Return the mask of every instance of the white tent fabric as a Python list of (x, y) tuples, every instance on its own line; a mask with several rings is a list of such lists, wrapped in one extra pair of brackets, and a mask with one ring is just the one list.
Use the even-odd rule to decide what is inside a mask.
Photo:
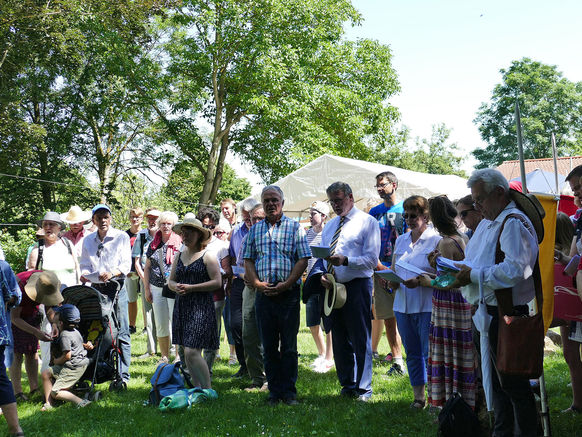
[(385, 165), (324, 154), (310, 163), (274, 183), (282, 189), (285, 196), (284, 213), (290, 217), (306, 216), (310, 206), (315, 200), (327, 201), (326, 188), (334, 182), (341, 181), (349, 184), (352, 189), (357, 207), (365, 211), (368, 201), (378, 205), (381, 201), (374, 186), (376, 182), (375, 176), (384, 171), (392, 171), (399, 180), (397, 195), (400, 201), (412, 195), (421, 195), (428, 198), (445, 193), (451, 200), (460, 198), (471, 193), (466, 184), (466, 179), (452, 175), (435, 175), (411, 171)]

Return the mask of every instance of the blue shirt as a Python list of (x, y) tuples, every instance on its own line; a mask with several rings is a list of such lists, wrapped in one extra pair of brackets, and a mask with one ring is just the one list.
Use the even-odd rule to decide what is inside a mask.
[(249, 230), (244, 222), (242, 222), (234, 228), (232, 234), (230, 242), (229, 250), (229, 254), (232, 259), (236, 261), (236, 265), (240, 266), (244, 266), (244, 262), (242, 259), (238, 259), (241, 249), (244, 237), (248, 234)]
[(18, 285), (16, 277), (8, 263), (0, 259), (0, 285), (2, 292), (2, 296), (0, 310), (0, 345), (3, 346), (8, 345), (12, 343), (12, 336), (10, 326), (10, 313), (6, 309), (5, 302), (15, 296), (17, 297), (15, 306), (20, 303), (22, 296), (21, 291)]
[(404, 212), (403, 205), (403, 201), (389, 207), (382, 203), (369, 210), (369, 214), (377, 220), (381, 235), (381, 244), (379, 256), (380, 262), (385, 266), (390, 267), (392, 259), (394, 245), (397, 237), (406, 232), (406, 223), (402, 216)]
[[(254, 260), (257, 274), (260, 281), (272, 283), (285, 281), (290, 275), (293, 268), (299, 259), (311, 257), (311, 252), (303, 229), (298, 222), (290, 219), (284, 215), (273, 226), (266, 220), (261, 221), (252, 226), (246, 241), (244, 249), (244, 259)], [(301, 279), (296, 282), (300, 283)]]

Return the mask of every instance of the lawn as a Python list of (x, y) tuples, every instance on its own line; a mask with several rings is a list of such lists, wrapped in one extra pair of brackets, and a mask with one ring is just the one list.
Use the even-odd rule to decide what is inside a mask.
[[(155, 408), (145, 405), (150, 387), (149, 381), (158, 361), (153, 358), (142, 360), (135, 358), (145, 352), (145, 335), (132, 335), (132, 378), (127, 392), (111, 393), (107, 391), (108, 384), (100, 385), (105, 394), (102, 400), (80, 410), (68, 403), (49, 412), (41, 412), (41, 398), (19, 405), (18, 409), (22, 427), (28, 436), (162, 436), (182, 436), (189, 435), (212, 436), (348, 435), (385, 436), (435, 436), (437, 428), (434, 417), (427, 411), (413, 411), (409, 407), (413, 395), (406, 376), (390, 379), (383, 376), (389, 367), (375, 363), (373, 385), (374, 394), (370, 403), (363, 403), (338, 396), (340, 388), (334, 371), (321, 375), (311, 371), (309, 365), (316, 357), (316, 349), (304, 321), (304, 311), (302, 311), (302, 322), (298, 339), (299, 357), (298, 396), (301, 405), (291, 407), (281, 404), (275, 407), (266, 406), (266, 393), (248, 393), (241, 389), (249, 384), (250, 380), (233, 380), (230, 376), (238, 369), (222, 360), (215, 365), (213, 387), (219, 394), (218, 400), (198, 405), (188, 410), (163, 414)], [(571, 397), (567, 367), (560, 351), (546, 359), (545, 368), (550, 405), (553, 436), (582, 436), (582, 417), (559, 413), (570, 405)], [(221, 357), (228, 357), (228, 345), (223, 341), (221, 345)], [(383, 337), (379, 352), (387, 352), (387, 344)], [(0, 432), (6, 432), (6, 424), (2, 421)]]

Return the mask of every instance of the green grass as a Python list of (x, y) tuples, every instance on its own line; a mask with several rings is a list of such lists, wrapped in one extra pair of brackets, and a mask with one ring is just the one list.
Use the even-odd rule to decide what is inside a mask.
[[(322, 375), (311, 372), (309, 365), (316, 356), (316, 350), (308, 329), (304, 327), (304, 310), (302, 320), (298, 339), (299, 357), (298, 396), (301, 405), (290, 407), (282, 404), (275, 407), (266, 406), (264, 393), (248, 393), (242, 390), (250, 381), (233, 380), (229, 377), (238, 369), (234, 366), (228, 366), (223, 359), (215, 365), (213, 387), (219, 394), (218, 400), (195, 406), (187, 410), (163, 414), (155, 408), (144, 405), (150, 389), (149, 380), (156, 366), (157, 359), (139, 360), (135, 358), (145, 352), (145, 335), (132, 335), (132, 353), (131, 380), (128, 391), (120, 393), (109, 393), (107, 383), (100, 386), (105, 398), (80, 411), (69, 403), (48, 412), (40, 412), (41, 401), (19, 404), (18, 409), (22, 427), (28, 436), (182, 436), (189, 435), (212, 436), (280, 436), (284, 435), (353, 436), (435, 436), (437, 427), (428, 411), (412, 411), (409, 407), (413, 395), (407, 377), (388, 379), (382, 377), (389, 367), (382, 365), (375, 366), (374, 371), (372, 401), (366, 404), (338, 396), (340, 388), (334, 370)], [(546, 358), (545, 367), (551, 414), (553, 436), (582, 436), (582, 417), (559, 413), (570, 405), (571, 394), (567, 367), (560, 352)], [(228, 357), (228, 346), (224, 341), (221, 345), (221, 357)], [(387, 343), (383, 337), (379, 352), (387, 352)], [(6, 424), (1, 422), (0, 433), (6, 432)]]

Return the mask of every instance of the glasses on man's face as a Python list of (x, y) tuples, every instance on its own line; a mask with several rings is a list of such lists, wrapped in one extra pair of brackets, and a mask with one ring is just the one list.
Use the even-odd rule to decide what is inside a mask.
[(346, 197), (331, 199), (329, 199), (329, 203), (333, 205), (341, 205), (343, 203), (347, 196), (344, 196)]
[(374, 186), (376, 189), (381, 188), (379, 189), (383, 189), (392, 184), (393, 183), (389, 182), (387, 183), (378, 183)]
[(475, 210), (474, 206), (473, 208), (467, 209), (462, 211), (461, 210), (459, 214), (462, 219), (465, 219), (470, 212)]
[(103, 243), (100, 243), (98, 246), (97, 250), (97, 254), (96, 254), (98, 258), (101, 256), (103, 249)]
[(418, 216), (417, 214), (411, 214), (405, 213), (401, 216), (405, 219), (403, 220), (409, 220), (407, 219), (414, 220), (419, 217)]

